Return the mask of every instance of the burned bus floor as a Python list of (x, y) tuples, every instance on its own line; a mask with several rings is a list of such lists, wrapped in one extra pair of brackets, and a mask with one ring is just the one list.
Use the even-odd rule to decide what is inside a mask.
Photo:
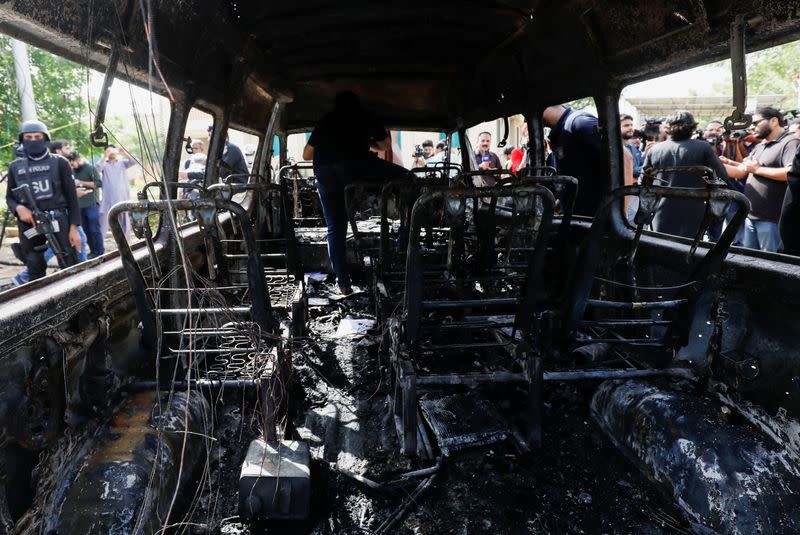
[[(618, 452), (592, 420), (588, 405), (594, 388), (563, 384), (548, 385), (544, 424), (546, 431), (541, 450), (525, 452), (513, 438), (495, 440), (483, 446), (466, 448), (441, 459), (441, 468), (428, 488), (414, 499), (414, 505), (385, 533), (588, 533), (602, 531), (613, 533), (661, 533), (688, 532), (688, 526), (671, 500), (641, 474), (631, 462)], [(295, 379), (301, 410), (297, 420), (299, 434), (311, 444), (312, 458), (311, 518), (301, 524), (263, 521), (247, 526), (237, 519), (221, 521), (221, 533), (371, 533), (399, 511), (420, 483), (420, 478), (395, 487), (373, 488), (374, 483), (396, 480), (399, 474), (436, 465), (436, 461), (426, 461), (398, 455), (397, 433), (389, 417), (386, 355), (381, 355), (381, 334), (375, 329), (357, 337), (336, 338), (336, 329), (342, 317), (372, 318), (372, 304), (369, 296), (358, 296), (312, 308), (309, 337), (295, 354)], [(220, 430), (220, 459), (237, 467), (254, 429), (242, 423), (240, 407), (225, 405), (225, 429)], [(503, 419), (511, 421), (518, 403), (508, 403), (490, 393), (485, 399), (497, 409)], [(236, 515), (236, 496), (229, 496), (218, 503), (220, 517), (226, 503), (231, 516)], [(319, 291), (334, 291), (333, 285), (318, 283)], [(234, 485), (239, 472), (233, 471), (227, 475)], [(202, 523), (202, 512), (192, 522)], [(310, 289), (309, 298), (316, 296), (316, 288)]]

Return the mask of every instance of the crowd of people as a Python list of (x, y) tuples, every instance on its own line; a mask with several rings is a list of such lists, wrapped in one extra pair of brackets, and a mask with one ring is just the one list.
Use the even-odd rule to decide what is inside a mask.
[[(508, 146), (503, 148), (502, 157), (491, 150), (492, 140), (492, 133), (484, 131), (477, 136), (477, 148), (475, 152), (476, 166), (481, 169), (506, 169), (516, 173), (522, 166), (526, 158), (528, 138), (527, 125), (523, 123), (520, 139), (520, 146)], [(412, 168), (428, 167), (432, 168), (439, 167), (448, 162), (447, 158), (448, 148), (446, 141), (442, 139), (435, 144), (433, 140), (427, 139), (414, 149), (412, 163)], [(449, 163), (461, 166), (461, 152), (459, 147), (453, 147), (449, 150), (450, 154)], [(453, 169), (452, 174), (457, 173)]]
[[(762, 106), (754, 114), (747, 130), (728, 130), (722, 121), (710, 120), (702, 131), (689, 111), (677, 111), (663, 120), (647, 122), (637, 130), (631, 115), (621, 114), (619, 127), (622, 140), (623, 168), (626, 185), (640, 181), (647, 169), (704, 166), (730, 188), (744, 193), (751, 205), (744, 227), (738, 231), (732, 244), (764, 251), (800, 255), (800, 233), (795, 230), (800, 222), (800, 119), (787, 122), (781, 110)], [(348, 93), (353, 108), (344, 113), (338, 100), (335, 109), (318, 124), (304, 152), (304, 160), (313, 159), (324, 213), (328, 227), (329, 252), (341, 291), (350, 292), (350, 280), (343, 261), (346, 220), (342, 191), (347, 181), (364, 175), (364, 168), (376, 165), (369, 147), (389, 143), (388, 131), (361, 107), (355, 95)], [(606, 158), (598, 117), (559, 104), (543, 109), (547, 153), (545, 161), (561, 174), (576, 177), (580, 183), (574, 209), (575, 214), (593, 218), (605, 194)], [(652, 223), (652, 230), (693, 239), (706, 213), (703, 203), (677, 199), (662, 199)], [(492, 133), (482, 132), (477, 136), (474, 163), (477, 169), (510, 169), (515, 172), (527, 161), (527, 129), (523, 127), (521, 145), (503, 150), (503, 160), (492, 149)], [(434, 167), (446, 161), (449, 149), (444, 141), (425, 140), (414, 152), (413, 167)], [(684, 171), (661, 171), (659, 183), (681, 187), (703, 187), (707, 178), (702, 171)], [(705, 238), (716, 242), (733, 215), (732, 210), (726, 218), (708, 228)], [(477, 186), (492, 187), (495, 183), (494, 175), (488, 174), (474, 179)], [(636, 213), (637, 205), (634, 198), (626, 208), (631, 221)], [(460, 163), (462, 158), (458, 152), (450, 152), (450, 161)], [(391, 176), (405, 174), (405, 169), (394, 166)]]
[[(707, 167), (730, 188), (741, 192), (749, 199), (751, 207), (744, 224), (734, 238), (733, 245), (766, 251), (800, 255), (800, 152), (800, 119), (787, 120), (780, 110), (770, 107), (756, 109), (748, 129), (730, 131), (718, 120), (711, 120), (701, 130), (691, 113), (680, 110), (663, 119), (647, 121), (636, 129), (632, 115), (620, 114), (620, 132), (623, 142), (625, 184), (640, 182), (646, 169), (697, 166)], [(545, 127), (546, 163), (562, 174), (576, 177), (579, 181), (579, 194), (573, 211), (578, 215), (593, 217), (604, 195), (605, 158), (598, 117), (590, 113), (559, 105), (544, 108), (543, 119)], [(688, 200), (662, 199), (652, 225), (652, 230), (694, 239), (705, 212), (704, 204)], [(487, 169), (507, 168), (516, 171), (526, 159), (527, 132), (524, 128), (523, 146), (503, 151), (506, 159), (504, 163), (490, 150), (491, 136), (487, 131), (478, 135), (475, 157), (477, 166)], [(701, 187), (705, 181), (701, 172), (660, 172), (661, 184), (683, 187)], [(732, 209), (726, 218), (708, 230), (706, 238), (715, 242), (733, 215)], [(633, 220), (637, 207), (635, 198), (628, 206), (628, 217)]]
[[(64, 267), (105, 254), (105, 236), (108, 229), (108, 212), (115, 203), (130, 199), (130, 188), (126, 172), (135, 162), (125, 151), (109, 145), (96, 165), (76, 151), (68, 140), (51, 140), (46, 124), (39, 121), (27, 121), (20, 126), (18, 157), (9, 164), (6, 204), (18, 219), (19, 241), (14, 253), (25, 265), (25, 269), (12, 279), (19, 285), (42, 277), (46, 274), (47, 262), (56, 254), (47, 235), (41, 232), (42, 220), (51, 221), (52, 236), (58, 244), (61, 253), (57, 261)], [(127, 218), (121, 221), (127, 237), (130, 233)]]
[[(733, 245), (773, 252), (799, 253), (792, 235), (796, 230), (787, 222), (794, 209), (791, 187), (800, 177), (797, 157), (800, 149), (800, 122), (796, 118), (788, 123), (780, 110), (770, 107), (763, 107), (756, 110), (747, 130), (727, 131), (721, 121), (710, 120), (701, 131), (692, 114), (686, 111), (678, 111), (665, 118), (650, 137), (634, 129), (631, 115), (620, 116), (620, 128), (625, 148), (634, 162), (631, 180), (640, 180), (644, 169), (683, 166), (704, 166), (712, 169), (717, 178), (727, 183), (728, 187), (744, 193), (750, 202), (750, 210), (743, 226), (734, 239)], [(663, 202), (653, 223), (654, 230), (692, 238), (705, 211), (699, 203), (670, 199)], [(704, 179), (698, 172), (664, 172), (659, 177), (671, 186), (699, 187)], [(708, 238), (713, 241), (719, 238), (723, 224), (709, 230)]]
[[(730, 132), (721, 121), (711, 120), (701, 130), (691, 113), (679, 110), (661, 121), (648, 121), (637, 129), (630, 114), (620, 115), (620, 132), (623, 142), (625, 182), (632, 185), (649, 169), (701, 166), (712, 169), (716, 177), (749, 198), (751, 209), (733, 244), (764, 251), (800, 254), (800, 189), (800, 118), (787, 122), (782, 111), (766, 106), (755, 111), (748, 129)], [(58, 257), (62, 265), (102, 256), (110, 208), (117, 202), (131, 198), (127, 170), (136, 163), (125, 151), (109, 145), (96, 165), (76, 152), (68, 140), (51, 140), (46, 125), (36, 120), (21, 124), (19, 157), (10, 164), (6, 202), (19, 221), (20, 241), (16, 254), (27, 268), (14, 279), (19, 284), (42, 277), (53, 254), (44, 235), (35, 233), (35, 210), (47, 212), (54, 221), (55, 236), (63, 249), (76, 253)], [(339, 96), (334, 110), (317, 125), (303, 153), (304, 159), (313, 160), (319, 192), (328, 225), (329, 252), (343, 293), (350, 292), (350, 283), (343, 260), (346, 219), (340, 199), (346, 182), (362, 175), (406, 176), (406, 169), (368, 156), (371, 146), (390, 145), (388, 133), (351, 92)], [(574, 213), (593, 217), (604, 194), (605, 158), (597, 116), (558, 105), (545, 108), (542, 121), (546, 128), (547, 164), (580, 181)], [(705, 212), (701, 203), (664, 198), (652, 223), (654, 231), (692, 238)], [(506, 147), (501, 156), (492, 151), (492, 134), (482, 131), (475, 140), (474, 162), (477, 169), (508, 169), (516, 173), (527, 160), (528, 129), (523, 124), (520, 147)], [(415, 150), (413, 167), (432, 167), (461, 162), (460, 149), (427, 139)], [(220, 177), (246, 183), (249, 171), (241, 150), (226, 139), (221, 164)], [(204, 182), (206, 159), (204, 142), (196, 140), (191, 143), (192, 153), (180, 169), (179, 180), (197, 184)], [(703, 184), (702, 172), (664, 171), (658, 178), (672, 186), (697, 187)], [(491, 187), (496, 179), (490, 174), (476, 178), (477, 185)], [(725, 222), (708, 230), (707, 239), (718, 240)], [(131, 231), (129, 223), (124, 215), (120, 222), (127, 237)], [(21, 195), (19, 186), (28, 186), (32, 196)], [(180, 196), (191, 198), (198, 195), (188, 188)], [(636, 212), (633, 201), (628, 208), (629, 218)]]

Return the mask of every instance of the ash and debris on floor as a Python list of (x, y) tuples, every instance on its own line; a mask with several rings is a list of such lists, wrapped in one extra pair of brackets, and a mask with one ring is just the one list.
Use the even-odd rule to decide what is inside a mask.
[[(404, 534), (649, 533), (689, 533), (690, 529), (669, 497), (665, 496), (607, 441), (590, 419), (589, 404), (593, 388), (554, 383), (546, 389), (544, 441), (542, 449), (523, 453), (510, 441), (455, 452), (443, 460), (442, 468), (427, 491), (417, 497), (409, 513), (388, 532)], [(267, 523), (245, 527), (234, 519), (223, 523), (222, 533), (237, 534), (307, 533), (312, 535), (373, 533), (413, 492), (419, 480), (390, 492), (379, 492), (358, 481), (352, 474), (374, 481), (388, 481), (401, 472), (432, 466), (433, 462), (413, 460), (401, 454), (387, 400), (389, 389), (388, 348), (381, 347), (382, 333), (372, 330), (361, 336), (337, 338), (338, 325), (343, 317), (374, 319), (374, 306), (367, 292), (336, 301), (329, 299), (335, 293), (330, 282), (309, 280), (309, 297), (330, 300), (326, 306), (310, 306), (310, 337), (296, 341), (294, 352), (294, 380), (299, 410), (296, 422), (300, 435), (311, 444), (312, 456), (312, 517), (302, 525)], [(491, 392), (484, 395), (504, 414), (511, 414), (516, 407), (493, 397)]]

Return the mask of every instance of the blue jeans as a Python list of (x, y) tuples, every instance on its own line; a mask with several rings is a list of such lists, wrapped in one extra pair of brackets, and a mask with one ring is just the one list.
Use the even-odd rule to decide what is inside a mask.
[(780, 246), (781, 240), (778, 225), (776, 222), (764, 220), (753, 220), (748, 217), (745, 221), (744, 227), (743, 246), (747, 248), (755, 249), (759, 249), (763, 251), (776, 252)]
[(86, 234), (86, 241), (88, 245), (90, 253), (87, 258), (94, 258), (104, 254), (104, 238), (101, 231), (99, 209), (99, 205), (96, 204), (92, 206), (80, 209), (81, 215), (82, 226)]
[[(84, 232), (81, 226), (77, 226), (77, 230), (81, 240), (81, 251), (77, 254), (78, 262), (82, 262), (87, 259), (86, 250), (87, 240), (87, 236)], [(28, 267), (18, 274), (19, 279), (23, 282), (28, 282), (30, 279)], [(55, 255), (52, 249), (48, 247), (44, 254), (44, 260), (45, 264), (51, 260)]]
[(372, 157), (362, 160), (347, 160), (325, 165), (314, 166), (318, 192), (327, 228), (328, 255), (339, 286), (349, 288), (351, 281), (346, 256), (346, 243), (348, 219), (345, 204), (344, 189), (350, 183), (357, 180), (372, 179), (380, 182), (408, 177), (408, 171), (404, 168), (376, 157)]
[[(725, 220), (723, 228), (717, 238), (711, 240), (717, 242), (722, 232), (725, 230), (732, 220), (736, 212), (736, 206), (732, 203), (725, 217)], [(744, 235), (744, 231), (746, 224), (746, 220), (738, 230), (734, 237), (733, 241), (731, 243), (732, 246), (743, 246)]]

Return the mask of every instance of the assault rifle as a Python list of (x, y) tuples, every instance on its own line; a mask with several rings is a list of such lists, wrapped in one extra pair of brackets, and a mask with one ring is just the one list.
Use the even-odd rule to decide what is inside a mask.
[[(65, 268), (77, 263), (77, 256), (75, 250), (71, 245), (65, 250), (62, 248), (57, 236), (59, 229), (58, 221), (54, 219), (48, 211), (44, 211), (39, 208), (28, 184), (23, 184), (11, 190), (18, 196), (21, 196), (33, 213), (33, 218), (35, 222), (35, 226), (27, 230), (24, 234), (26, 238), (31, 239), (38, 235), (44, 235), (48, 245), (36, 246), (35, 250), (44, 250), (49, 246), (52, 250), (61, 268)], [(24, 262), (24, 258), (19, 259)]]

